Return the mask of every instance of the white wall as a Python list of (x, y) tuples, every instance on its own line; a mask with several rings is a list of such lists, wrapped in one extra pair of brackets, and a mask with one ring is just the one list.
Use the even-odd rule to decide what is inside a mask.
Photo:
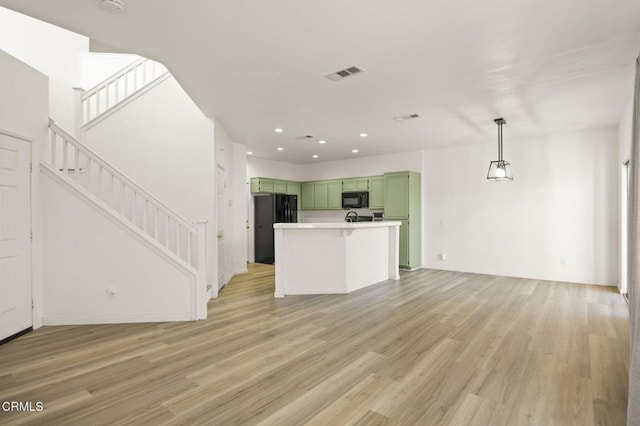
[(381, 175), (386, 172), (401, 171), (407, 170), (421, 172), (422, 168), (422, 158), (421, 151), (414, 151), (394, 154), (356, 158), (344, 160), (304, 164), (300, 165), (248, 156), (247, 161), (247, 178), (260, 177), (296, 181), (307, 181), (366, 176)]
[(140, 238), (132, 237), (132, 232), (112, 219), (100, 209), (95, 208), (64, 186), (43, 173), (42, 180), (44, 231), (44, 257), (43, 270), (46, 281), (44, 289), (44, 325), (195, 320), (195, 277), (160, 256)]
[(625, 108), (618, 127), (619, 154), (618, 159), (620, 164), (621, 164), (630, 159), (631, 154), (632, 124), (633, 102), (631, 99)]
[[(611, 127), (554, 135), (528, 140), (506, 141), (506, 159), (513, 164), (514, 182), (489, 182), (485, 178), (489, 162), (495, 155), (495, 144), (482, 144), (424, 151), (425, 164), (423, 173), (424, 203), (424, 236), (423, 263), (424, 267), (529, 278), (612, 285), (618, 280), (618, 141), (617, 128)], [(437, 257), (442, 252), (446, 252), (447, 258), (444, 262)]]
[(220, 122), (214, 119), (215, 133), (215, 145), (216, 165), (224, 169), (227, 182), (227, 186), (224, 197), (225, 220), (224, 245), (224, 258), (226, 273), (224, 285), (230, 280), (234, 274), (246, 272), (247, 253), (246, 246), (246, 210), (244, 190), (247, 178), (246, 173), (247, 168), (246, 161), (246, 147), (241, 144), (235, 144)]
[(79, 56), (81, 52), (87, 52), (89, 48), (89, 38), (80, 35), (4, 8), (0, 8), (0, 48), (46, 75), (50, 77), (49, 90), (49, 114), (64, 128), (73, 131), (75, 119), (75, 100), (72, 88), (78, 86), (80, 82), (79, 71)]
[(215, 189), (214, 130), (212, 121), (204, 116), (173, 78), (169, 78), (150, 91), (139, 97), (87, 131), (86, 136), (87, 144), (117, 168), (160, 200), (190, 221), (207, 220), (207, 277), (208, 282), (215, 282), (217, 267), (215, 244)]
[(232, 230), (231, 249), (233, 274), (247, 273), (247, 264), (248, 256), (247, 252), (248, 234), (247, 203), (247, 193), (249, 185), (249, 181), (246, 174), (247, 166), (246, 146), (242, 144), (233, 143), (233, 162), (232, 167), (233, 173), (232, 190), (231, 194), (232, 202), (232, 208), (234, 220), (234, 227)]
[(402, 171), (410, 171), (421, 172), (422, 168), (422, 157), (420, 151), (413, 151), (394, 154), (374, 156), (327, 162), (306, 164), (301, 166), (304, 181), (330, 179), (337, 178), (381, 175), (387, 172)]
[[(48, 115), (48, 80), (46, 76), (16, 59), (0, 49), (0, 129), (23, 136), (31, 140), (31, 147), (32, 161), (36, 165), (40, 162), (42, 147), (47, 137)], [(41, 262), (42, 264), (42, 241), (40, 183), (37, 167), (33, 167), (36, 172), (31, 175), (31, 191), (32, 227), (34, 235), (32, 250), (32, 285), (34, 304), (34, 329), (42, 326), (42, 315), (43, 305), (42, 292), (43, 288)]]
[(138, 55), (129, 54), (97, 53), (87, 52), (79, 54), (79, 77), (80, 75), (79, 87), (88, 90), (110, 77), (119, 71), (140, 58)]
[[(628, 193), (627, 168), (624, 164), (631, 158), (633, 99), (630, 99), (625, 108), (618, 127), (618, 139), (619, 155), (618, 159), (620, 182), (620, 201), (619, 199), (620, 212), (619, 219), (620, 223), (619, 230), (620, 250), (619, 275), (620, 279), (618, 285), (619, 290), (624, 293), (628, 292), (627, 285), (628, 250), (627, 246), (628, 242), (627, 235), (628, 229), (627, 227), (628, 215), (627, 211), (628, 207)], [(633, 84), (630, 84), (629, 91), (633, 94)]]
[(247, 156), (247, 179), (254, 177), (261, 177), (294, 181), (302, 181), (307, 180), (304, 173), (305, 169), (304, 166), (284, 162), (265, 159), (251, 156)]

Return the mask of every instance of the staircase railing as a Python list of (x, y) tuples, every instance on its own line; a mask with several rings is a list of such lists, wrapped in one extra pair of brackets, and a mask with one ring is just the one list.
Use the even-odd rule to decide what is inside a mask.
[(168, 71), (164, 65), (146, 58), (140, 58), (97, 85), (90, 90), (85, 92), (80, 96), (81, 110), (81, 126), (88, 123), (159, 78), (168, 73)]
[(104, 160), (91, 149), (62, 129), (53, 120), (49, 120), (50, 137), (44, 155), (45, 163), (66, 180), (81, 188), (90, 196), (94, 197), (144, 237), (166, 253), (175, 256), (176, 260), (189, 268), (198, 275), (198, 281), (205, 287), (206, 259), (205, 249), (206, 222), (198, 222), (196, 226), (164, 204)]

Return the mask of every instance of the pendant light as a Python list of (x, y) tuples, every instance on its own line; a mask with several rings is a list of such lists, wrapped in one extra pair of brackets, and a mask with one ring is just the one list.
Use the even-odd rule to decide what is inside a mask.
[(498, 125), (498, 160), (490, 162), (489, 170), (487, 175), (487, 179), (496, 181), (513, 180), (513, 177), (510, 163), (502, 159), (503, 157), (502, 126), (507, 122), (502, 118), (498, 118), (493, 121)]

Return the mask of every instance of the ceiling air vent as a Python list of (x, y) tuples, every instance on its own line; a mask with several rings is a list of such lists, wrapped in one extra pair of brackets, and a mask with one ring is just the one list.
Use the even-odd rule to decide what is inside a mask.
[(403, 121), (418, 118), (421, 116), (419, 114), (413, 113), (414, 114), (410, 114), (401, 116), (394, 117), (392, 118), (396, 121)]
[(302, 135), (304, 136), (300, 136), (293, 138), (296, 140), (303, 140), (312, 139), (315, 137), (311, 135)]
[(351, 67), (340, 70), (334, 73), (330, 74), (326, 76), (325, 77), (333, 81), (338, 81), (350, 76), (360, 73), (362, 73), (364, 70), (356, 66), (351, 66)]

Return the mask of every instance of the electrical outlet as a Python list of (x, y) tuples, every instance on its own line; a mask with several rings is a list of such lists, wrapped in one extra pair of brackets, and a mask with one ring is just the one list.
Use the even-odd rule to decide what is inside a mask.
[(445, 251), (441, 252), (439, 256), (442, 261), (446, 260), (447, 259), (447, 255)]
[(560, 265), (564, 267), (565, 266), (567, 266), (567, 262), (566, 258), (560, 258)]

